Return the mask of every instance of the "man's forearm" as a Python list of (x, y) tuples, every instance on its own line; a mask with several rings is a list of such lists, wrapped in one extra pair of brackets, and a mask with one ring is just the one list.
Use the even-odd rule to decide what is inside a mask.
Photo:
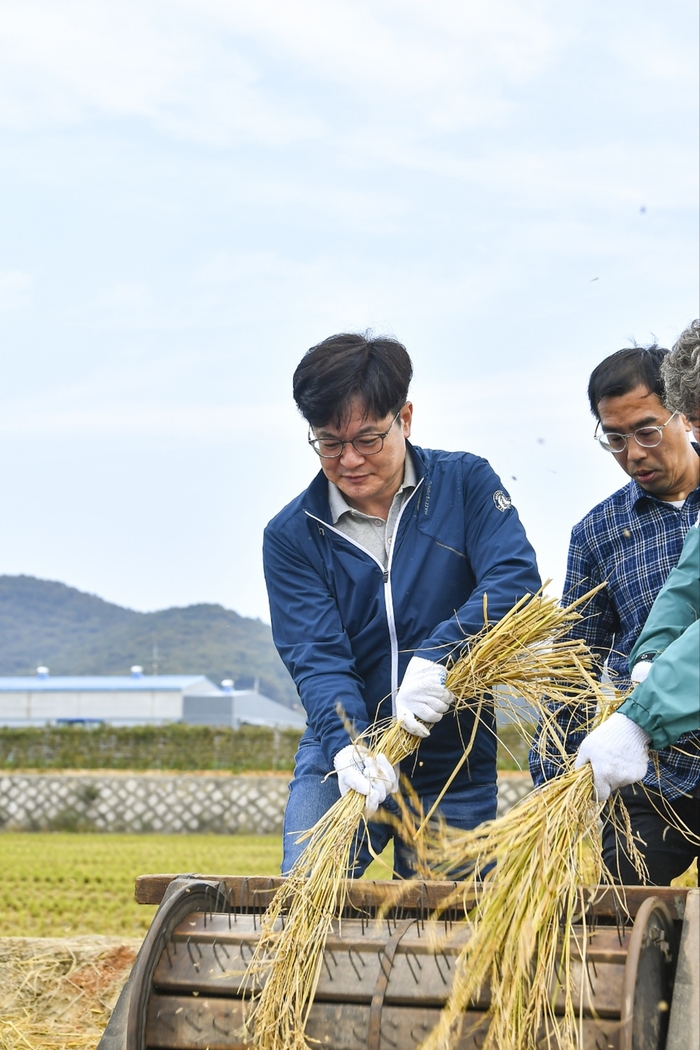
[(648, 733), (656, 750), (672, 745), (685, 733), (700, 730), (700, 621), (696, 621), (660, 655), (654, 660), (646, 680), (639, 684), (619, 709)]

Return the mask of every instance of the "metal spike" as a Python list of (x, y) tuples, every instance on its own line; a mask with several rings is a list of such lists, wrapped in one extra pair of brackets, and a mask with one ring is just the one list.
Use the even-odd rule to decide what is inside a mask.
[(348, 958), (358, 980), (360, 982), (362, 978), (358, 969), (353, 960), (352, 951), (348, 948)]
[(322, 955), (322, 961), (325, 967), (328, 974), (329, 979), (333, 982), (333, 976), (330, 969), (326, 955), (325, 951)]
[(183, 1018), (185, 1022), (191, 1026), (196, 1032), (202, 1034), (200, 1033), (204, 1030), (199, 1026), (190, 1018), (188, 1013), (185, 1013)]
[(414, 971), (411, 962), (411, 957), (410, 959), (412, 953), (406, 952), (405, 955), (407, 965), (416, 985), (420, 984), (418, 977)]
[(168, 1020), (172, 1015), (168, 1007), (157, 1010), (156, 1017), (159, 1022), (170, 1031), (175, 1031), (175, 1025)]
[(448, 983), (444, 975), (440, 966), (439, 959), (438, 955), (432, 955), (433, 959), (442, 980), (446, 987)]
[[(395, 1048), (398, 1047), (398, 1043), (390, 1039), (385, 1030), (385, 1023), (381, 1030), (381, 1037), (383, 1041), (387, 1042), (390, 1046)], [(397, 1025), (392, 1022), (392, 1026), (396, 1031)]]
[(189, 936), (187, 939), (186, 945), (190, 960), (195, 970), (195, 972), (199, 972), (200, 966), (199, 962), (195, 958), (192, 950), (191, 939)]
[(217, 949), (218, 945), (215, 939), (212, 943), (212, 950), (214, 957), (222, 972), (225, 972), (225, 966), (221, 962), (218, 955)]

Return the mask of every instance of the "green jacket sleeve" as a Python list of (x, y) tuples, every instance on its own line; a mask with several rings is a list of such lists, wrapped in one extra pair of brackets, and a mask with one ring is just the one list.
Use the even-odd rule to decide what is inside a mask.
[(679, 561), (656, 598), (644, 627), (630, 654), (629, 667), (648, 653), (653, 661), (647, 677), (618, 709), (648, 732), (654, 748), (658, 749), (674, 744), (682, 734), (700, 729), (700, 528), (690, 527)]
[(686, 628), (700, 617), (700, 529), (694, 526), (689, 529), (678, 564), (670, 573), (664, 586), (657, 596), (641, 633), (630, 653), (629, 662), (630, 670), (645, 653), (660, 654), (680, 636)]
[(645, 681), (639, 684), (618, 710), (643, 728), (651, 737), (653, 748), (657, 750), (674, 744), (682, 734), (700, 729), (700, 620), (696, 619), (662, 654), (655, 659)]

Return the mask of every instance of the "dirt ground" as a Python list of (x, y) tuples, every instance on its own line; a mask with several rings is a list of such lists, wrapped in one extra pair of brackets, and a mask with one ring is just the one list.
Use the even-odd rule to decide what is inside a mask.
[(0, 1050), (94, 1050), (106, 1025), (138, 951), (140, 940), (100, 936), (83, 936), (72, 938), (0, 938)]

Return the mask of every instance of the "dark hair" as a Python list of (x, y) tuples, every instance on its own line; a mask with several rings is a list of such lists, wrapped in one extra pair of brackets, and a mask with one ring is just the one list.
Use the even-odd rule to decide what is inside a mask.
[(624, 348), (607, 357), (595, 368), (590, 377), (588, 388), (588, 397), (592, 413), (599, 420), (598, 406), (603, 398), (623, 396), (639, 386), (643, 386), (651, 393), (663, 398), (664, 389), (660, 369), (662, 361), (669, 351), (654, 343), (647, 347), (636, 346)]
[(700, 319), (696, 319), (688, 325), (674, 345), (670, 353), (664, 360), (662, 367), (662, 374), (665, 389), (664, 404), (671, 411), (678, 411), (695, 420), (700, 412)]
[(365, 416), (381, 419), (393, 411), (398, 411), (406, 401), (412, 374), (412, 362), (404, 346), (396, 340), (388, 337), (372, 338), (371, 333), (342, 333), (330, 337), (308, 350), (297, 367), (293, 379), (293, 396), (300, 411), (311, 426), (333, 425), (339, 427), (347, 420), (353, 402), (358, 401)]

